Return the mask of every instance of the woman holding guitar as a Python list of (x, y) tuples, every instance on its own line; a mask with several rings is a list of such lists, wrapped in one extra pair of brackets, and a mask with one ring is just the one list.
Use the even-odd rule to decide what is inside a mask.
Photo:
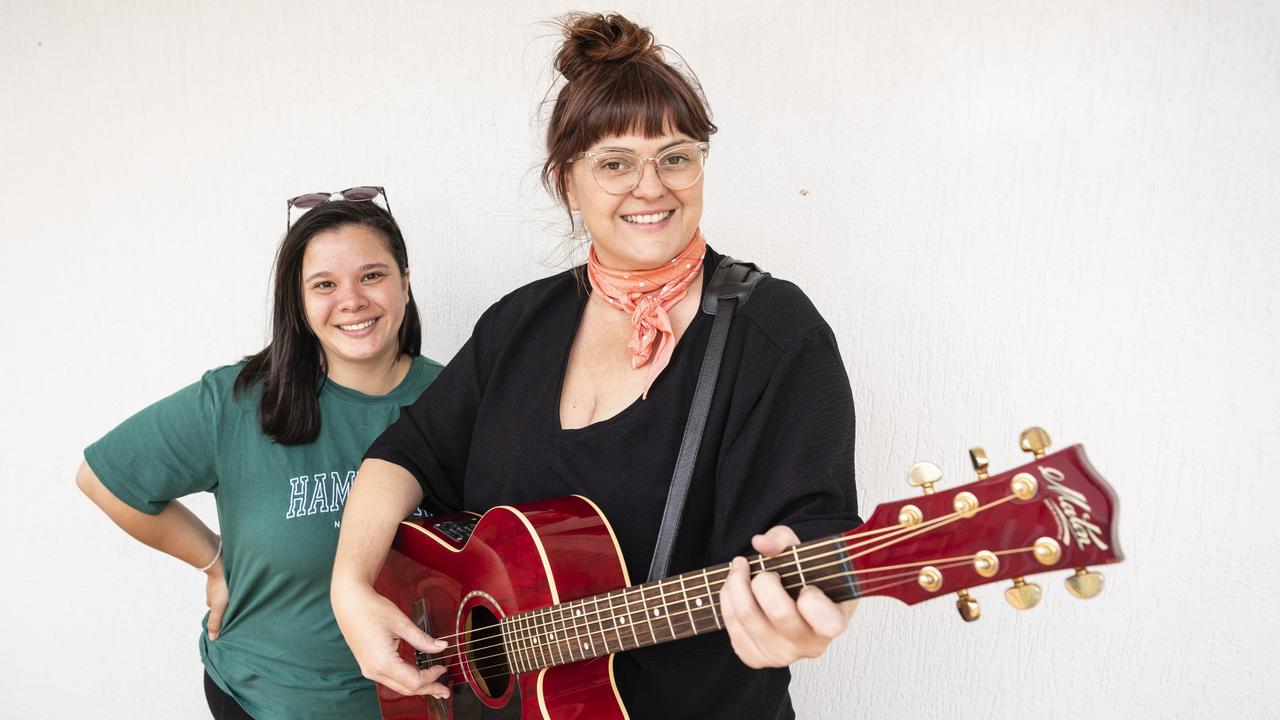
[[(654, 551), (667, 491), (714, 319), (698, 311), (705, 284), (721, 259), (700, 232), (706, 160), (714, 127), (696, 81), (665, 61), (651, 34), (621, 16), (574, 15), (568, 16), (554, 68), (564, 77), (548, 127), (544, 184), (591, 236), (588, 264), (515, 290), (483, 313), (472, 336), (431, 387), (369, 449), (346, 507), (331, 588), (335, 616), (365, 675), (404, 695), (450, 696), (438, 668), (416, 669), (397, 654), (401, 639), (426, 654), (445, 648), (372, 588), (399, 521), (422, 503), (430, 510), (476, 510), (576, 493), (594, 500), (609, 520), (630, 576), (643, 577)], [(850, 387), (832, 332), (802, 292), (791, 283), (766, 277), (734, 316), (671, 563), (673, 572), (725, 561), (750, 550), (772, 555), (799, 541), (849, 529), (857, 524), (853, 471), (854, 418)], [(820, 654), (846, 626), (853, 603), (837, 605), (812, 586), (793, 601), (772, 572), (751, 579), (740, 556), (720, 597), (727, 632), (618, 654), (613, 665), (619, 697), (636, 718), (792, 718), (787, 664)]]
[[(384, 194), (381, 188), (359, 187), (337, 194), (315, 193), (290, 200), (288, 209), (313, 207), (288, 230), (276, 258), (272, 336), (269, 346), (242, 362), (208, 371), (199, 381), (139, 412), (86, 449), (76, 483), (112, 520), (133, 537), (206, 573), (208, 612), (200, 642), (209, 708), (216, 719), (372, 720), (380, 716), (373, 684), (364, 679), (335, 625), (327, 594), (340, 514), (361, 456), (371, 441), (437, 376), (441, 366), (420, 355), (421, 327), (410, 287), (406, 245), (391, 213), (371, 201)], [(216, 495), (221, 538), (175, 499), (202, 490)]]

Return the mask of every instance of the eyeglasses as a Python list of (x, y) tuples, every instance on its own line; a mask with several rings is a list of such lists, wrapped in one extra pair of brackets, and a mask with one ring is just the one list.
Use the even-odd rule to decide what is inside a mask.
[(584, 151), (570, 158), (569, 163), (589, 158), (592, 175), (599, 186), (608, 193), (618, 195), (629, 193), (640, 183), (646, 163), (653, 162), (658, 179), (669, 189), (678, 191), (689, 188), (701, 178), (709, 149), (709, 143), (701, 142), (678, 145), (667, 149), (654, 157), (641, 157), (629, 151), (614, 150)]
[(290, 198), (287, 203), (286, 233), (292, 224), (292, 212), (295, 207), (307, 210), (335, 200), (360, 201), (373, 201), (376, 197), (381, 196), (388, 212), (391, 212), (388, 199), (384, 188), (380, 186), (357, 186), (338, 192), (319, 192), (309, 193)]

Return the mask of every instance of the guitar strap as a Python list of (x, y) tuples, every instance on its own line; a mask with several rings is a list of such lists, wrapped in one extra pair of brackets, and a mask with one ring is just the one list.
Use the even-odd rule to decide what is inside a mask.
[(648, 576), (649, 581), (666, 578), (691, 477), (698, 454), (733, 314), (736, 308), (745, 304), (756, 285), (770, 274), (760, 270), (756, 265), (726, 256), (720, 261), (702, 294), (701, 311), (715, 317), (683, 435)]

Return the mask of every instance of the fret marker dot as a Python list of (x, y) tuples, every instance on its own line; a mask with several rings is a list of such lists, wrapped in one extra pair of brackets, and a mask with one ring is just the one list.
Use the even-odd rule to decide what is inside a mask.
[(577, 616), (581, 616), (583, 613), (581, 609), (576, 610), (576, 614)]
[(653, 615), (656, 617), (660, 615), (660, 609), (656, 608), (654, 609), (653, 610)]
[(585, 650), (589, 650), (590, 647), (589, 644), (584, 642), (581, 647)]
[(695, 605), (699, 607), (703, 606), (703, 601), (700, 597), (695, 600)]
[(555, 637), (554, 633), (549, 633), (548, 636), (549, 640), (553, 640), (556, 638)]
[(619, 624), (625, 624), (627, 621), (626, 617), (622, 617), (616, 619)]

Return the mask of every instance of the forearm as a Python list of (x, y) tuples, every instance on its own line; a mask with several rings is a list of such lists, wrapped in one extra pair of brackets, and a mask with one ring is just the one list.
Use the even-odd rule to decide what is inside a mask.
[(157, 516), (141, 512), (122, 502), (106, 488), (87, 463), (82, 463), (76, 479), (77, 485), (111, 520), (132, 537), (145, 544), (183, 561), (196, 568), (203, 568), (213, 560), (217, 552), (219, 537), (187, 508), (177, 501), (171, 501)]
[(335, 589), (344, 584), (353, 583), (372, 585), (379, 571), (393, 540), (398, 524), (415, 509), (422, 498), (422, 491), (416, 479), (404, 468), (386, 461), (371, 459), (362, 464), (346, 501), (333, 570), (333, 584)]

